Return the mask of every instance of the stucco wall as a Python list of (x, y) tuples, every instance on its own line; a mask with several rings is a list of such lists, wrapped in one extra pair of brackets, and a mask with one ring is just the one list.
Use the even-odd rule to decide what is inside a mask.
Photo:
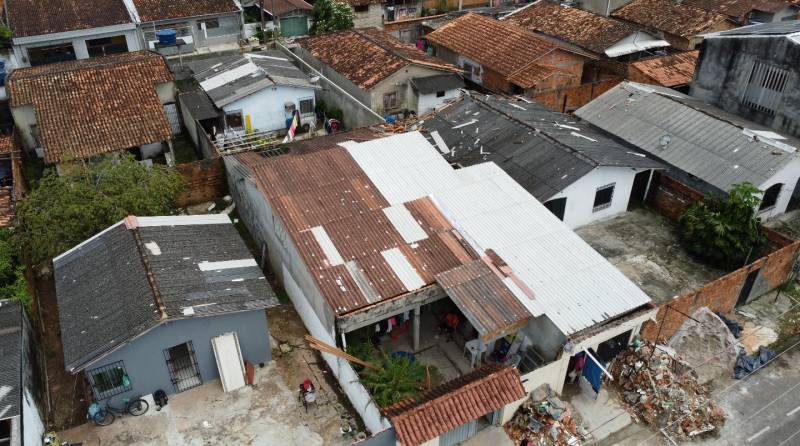
[[(443, 71), (436, 70), (415, 65), (409, 65), (386, 78), (373, 87), (370, 91), (371, 95), (371, 109), (382, 115), (395, 110), (410, 109), (414, 109), (417, 103), (417, 94), (411, 85), (411, 80), (415, 78), (419, 78), (443, 74)], [(384, 110), (383, 103), (383, 95), (392, 92), (397, 92), (397, 108), (390, 110)]]
[(381, 3), (369, 4), (368, 11), (362, 12), (355, 12), (354, 25), (355, 28), (377, 27), (382, 28), (384, 17), (384, 11)]
[(206, 383), (219, 377), (217, 366), (211, 343), (211, 338), (229, 332), (237, 332), (242, 354), (244, 359), (256, 365), (271, 360), (271, 352), (266, 315), (264, 309), (230, 314), (170, 321), (155, 328), (97, 362), (86, 368), (87, 375), (91, 374), (91, 370), (118, 361), (123, 361), (125, 369), (131, 381), (131, 389), (110, 399), (113, 405), (122, 405), (122, 398), (148, 395), (160, 389), (169, 394), (175, 393), (163, 350), (186, 342), (192, 341), (202, 381)]
[[(800, 45), (792, 44), (784, 35), (773, 38), (716, 38), (708, 39), (703, 43), (690, 93), (694, 97), (728, 111), (756, 122), (790, 134), (800, 138)], [(783, 100), (774, 116), (753, 109), (742, 104), (741, 100), (756, 60), (791, 72), (784, 91)]]
[(447, 101), (460, 97), (462, 93), (460, 89), (446, 90), (443, 97), (437, 97), (436, 93), (424, 94), (419, 94), (417, 97), (417, 103), (416, 107), (412, 107), (417, 111), (418, 116), (429, 112), (443, 105)]
[[(637, 170), (629, 168), (600, 166), (581, 178), (557, 195), (553, 196), (550, 200), (567, 197), (564, 219), (565, 224), (573, 229), (601, 219), (607, 218), (626, 211), (628, 206), (631, 191)], [(612, 183), (615, 184), (611, 205), (606, 208), (593, 212), (593, 206), (597, 189)]]
[(295, 108), (299, 110), (300, 99), (314, 99), (315, 94), (314, 89), (284, 86), (273, 86), (262, 90), (222, 107), (225, 112), (242, 111), (243, 117), (249, 115), (251, 120), (251, 124), (254, 130), (269, 131), (286, 130), (286, 120), (292, 116), (286, 113), (284, 105), (287, 101), (295, 104)]
[(89, 57), (86, 41), (101, 38), (105, 38), (122, 35), (125, 36), (126, 43), (129, 51), (137, 51), (142, 49), (137, 33), (135, 29), (119, 29), (122, 27), (104, 27), (75, 32), (58, 33), (32, 38), (22, 38), (14, 39), (13, 51), (21, 66), (26, 67), (30, 66), (28, 55), (28, 49), (47, 46), (71, 43), (75, 53), (76, 59), (84, 59)]

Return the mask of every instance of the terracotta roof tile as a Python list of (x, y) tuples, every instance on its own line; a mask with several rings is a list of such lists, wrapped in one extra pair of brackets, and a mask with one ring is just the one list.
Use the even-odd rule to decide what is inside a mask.
[(123, 0), (60, 0), (56, 1), (26, 0), (7, 0), (6, 4), (9, 23), (14, 37), (23, 37), (40, 35), (77, 30), (131, 23), (131, 19), (124, 5)]
[(670, 55), (640, 60), (631, 64), (634, 67), (650, 78), (659, 85), (670, 87), (690, 84), (693, 79), (695, 68), (697, 62), (699, 51), (689, 51)]
[(441, 70), (460, 73), (458, 68), (428, 54), (407, 43), (403, 42), (387, 33), (374, 28), (362, 28), (297, 39), (297, 43), (315, 57), (349, 80), (363, 90), (368, 90), (392, 74), (411, 64), (422, 65)]
[(313, 9), (312, 5), (303, 0), (269, 0), (269, 2), (264, 2), (264, 9), (273, 12), (272, 9), (275, 9), (274, 13), (280, 16), (296, 10), (309, 11)]
[(84, 158), (94, 155), (171, 139), (171, 129), (155, 87), (159, 84), (172, 81), (172, 76), (162, 56), (148, 52), (136, 52), (14, 70), (7, 82), (12, 107), (32, 105), (35, 112), (46, 163), (57, 163), (69, 158)]
[(239, 6), (232, 0), (133, 0), (139, 15), (141, 21), (146, 22), (217, 14), (221, 14), (239, 11)]
[(447, 23), (433, 32), (427, 35), (426, 39), (432, 43), (449, 49), (454, 52), (465, 56), (504, 76), (508, 76), (531, 64), (531, 63), (557, 48), (556, 44), (512, 24), (473, 13), (468, 13)]
[(384, 410), (394, 426), (398, 440), (405, 446), (417, 446), (459, 426), (525, 397), (526, 393), (517, 369), (495, 365), (487, 365), (475, 371), (437, 387), (416, 398), (403, 401)]
[(11, 226), (15, 217), (15, 208), (13, 194), (13, 187), (5, 186), (0, 188), (0, 227), (7, 227)]
[(510, 23), (531, 31), (536, 32), (557, 38), (562, 41), (579, 46), (597, 54), (603, 54), (605, 50), (625, 38), (635, 33), (637, 29), (634, 25), (577, 8), (564, 6), (545, 0), (541, 0), (531, 5), (523, 8), (503, 19), (504, 22)]
[(2, 135), (0, 138), (0, 155), (4, 155), (11, 154), (14, 149), (14, 142), (13, 136), (9, 135)]
[(623, 19), (650, 28), (658, 30), (681, 37), (690, 37), (706, 31), (727, 20), (727, 16), (707, 11), (685, 4), (676, 3), (670, 0), (635, 0), (611, 14), (617, 18)]
[(547, 67), (531, 63), (507, 76), (508, 80), (522, 88), (532, 88), (538, 83), (554, 75), (569, 76), (575, 76), (572, 74), (566, 73), (551, 67)]
[[(763, 0), (685, 0), (685, 4), (704, 10), (721, 14), (740, 20), (746, 18), (747, 14), (754, 10), (760, 5), (769, 3)], [(784, 7), (790, 6), (788, 2), (776, 1), (775, 3), (782, 3)]]
[[(451, 269), (474, 259), (451, 236), (452, 227), (427, 197), (404, 204), (428, 237), (408, 245), (383, 211), (389, 204), (347, 151), (341, 146), (298, 154), (265, 158), (253, 153), (235, 155), (235, 159), (251, 172), (259, 189), (283, 224), (325, 299), (337, 315), (345, 314), (376, 302), (405, 294), (407, 290), (381, 253), (386, 250), (398, 248), (427, 286), (434, 283), (436, 274)], [(316, 227), (323, 228), (333, 247), (344, 262), (350, 262), (369, 283), (376, 295), (368, 295), (361, 291), (348, 267), (330, 260), (312, 231)]]

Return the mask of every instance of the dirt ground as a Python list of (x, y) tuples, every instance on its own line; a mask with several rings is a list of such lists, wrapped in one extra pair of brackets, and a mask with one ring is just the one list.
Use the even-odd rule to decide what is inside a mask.
[(689, 257), (679, 243), (677, 231), (673, 224), (664, 217), (650, 210), (644, 209), (636, 209), (616, 217), (579, 228), (575, 232), (647, 293), (657, 305), (666, 302), (674, 297), (690, 292), (709, 282), (722, 276), (727, 272), (700, 263)]
[[(170, 397), (168, 405), (159, 412), (153, 408), (141, 417), (124, 417), (116, 420), (111, 426), (101, 427), (87, 423), (59, 434), (62, 441), (83, 442), (84, 446), (113, 445), (123, 444), (128, 445), (292, 445), (296, 446), (339, 445), (349, 444), (357, 438), (357, 433), (345, 437), (341, 430), (343, 423), (355, 426), (357, 418), (322, 366), (324, 362), (315, 352), (304, 347), (303, 336), (307, 333), (295, 310), (287, 304), (268, 310), (268, 320), (273, 338), (273, 360), (263, 368), (257, 368), (254, 385), (224, 394), (218, 380), (212, 380), (199, 387)], [(306, 378), (311, 379), (317, 388), (317, 402), (306, 411), (298, 397), (299, 384)], [(291, 351), (281, 353), (279, 344), (291, 345)]]
[(48, 429), (57, 430), (65, 429), (85, 422), (87, 405), (84, 396), (86, 392), (86, 384), (82, 374), (72, 375), (65, 370), (63, 359), (63, 349), (60, 336), (60, 330), (54, 282), (52, 276), (37, 278), (35, 282), (40, 308), (41, 322), (35, 327), (40, 337), (39, 347), (46, 371), (47, 390), (45, 394), (45, 399), (49, 399), (49, 405), (46, 401), (42, 408), (44, 412), (45, 423)]

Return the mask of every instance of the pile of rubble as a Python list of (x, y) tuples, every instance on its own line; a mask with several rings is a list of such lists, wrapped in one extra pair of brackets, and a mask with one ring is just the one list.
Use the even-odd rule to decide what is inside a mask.
[(519, 408), (510, 422), (505, 427), (507, 433), (515, 444), (521, 444), (524, 440), (528, 440), (527, 444), (534, 445), (578, 446), (581, 439), (586, 433), (582, 426), (578, 415), (572, 406), (556, 397), (548, 386), (544, 385), (534, 390), (529, 397)]
[(634, 421), (642, 420), (662, 431), (674, 440), (685, 441), (707, 432), (718, 432), (725, 420), (725, 412), (712, 401), (706, 388), (698, 383), (697, 376), (688, 364), (677, 360), (663, 347), (654, 348), (652, 344), (643, 344), (638, 342), (619, 354), (610, 365), (610, 372), (616, 379), (609, 384), (620, 393)]

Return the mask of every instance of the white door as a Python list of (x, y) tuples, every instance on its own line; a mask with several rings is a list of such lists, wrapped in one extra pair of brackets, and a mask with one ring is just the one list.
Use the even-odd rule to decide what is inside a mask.
[(234, 331), (215, 337), (211, 339), (220, 377), (224, 392), (228, 392), (245, 386), (245, 370), (237, 335)]

